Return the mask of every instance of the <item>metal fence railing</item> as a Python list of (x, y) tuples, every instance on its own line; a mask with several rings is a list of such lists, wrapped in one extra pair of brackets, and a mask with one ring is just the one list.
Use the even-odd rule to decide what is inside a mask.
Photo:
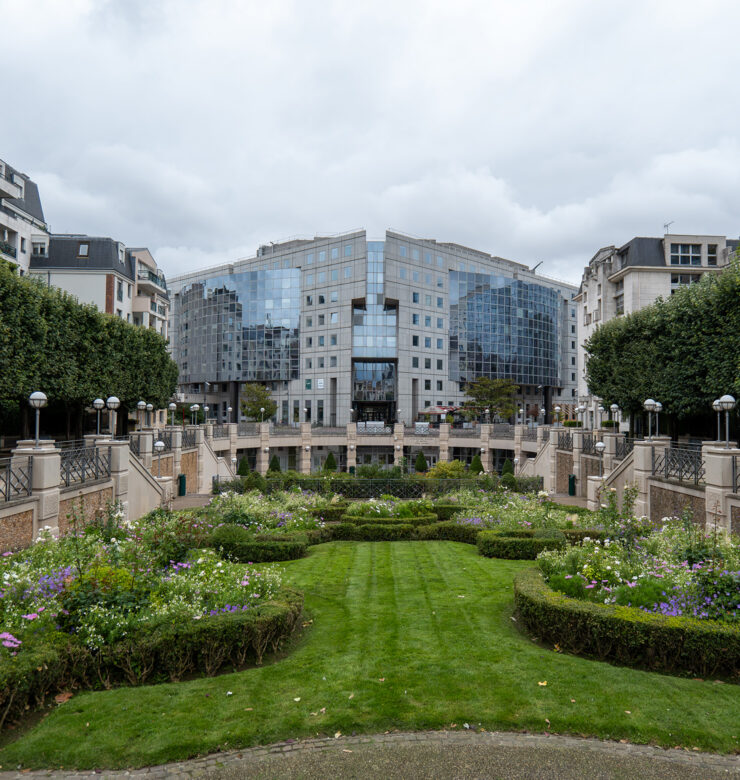
[(212, 428), (212, 438), (217, 439), (228, 438), (230, 434), (229, 433), (229, 429), (227, 425), (214, 425)]
[(319, 436), (346, 436), (346, 427), (332, 426), (314, 425), (312, 428), (312, 434)]
[(157, 441), (162, 441), (165, 446), (163, 452), (167, 452), (171, 451), (172, 447), (172, 434), (164, 430), (155, 430), (154, 433), (153, 444)]
[(366, 423), (357, 423), (357, 435), (387, 435), (393, 433), (393, 429), (391, 426), (383, 425), (369, 425)]
[(616, 440), (615, 455), (615, 460), (623, 460), (633, 451), (635, 439), (631, 438), (625, 436)]
[(461, 437), (468, 438), (479, 438), (481, 433), (481, 429), (476, 427), (477, 428), (451, 428), (449, 432), (449, 438), (457, 438)]
[(190, 449), (196, 447), (196, 440), (195, 431), (191, 430), (184, 430), (182, 434), (182, 449)]
[(137, 435), (130, 435), (128, 438), (129, 447), (131, 452), (140, 457), (140, 437)]
[(237, 436), (248, 436), (257, 435), (258, 432), (257, 423), (253, 422), (248, 422), (244, 423), (239, 423), (237, 429)]
[(567, 450), (572, 451), (573, 447), (573, 438), (572, 433), (566, 431), (558, 432), (558, 441), (557, 448), (563, 450)]
[(582, 453), (585, 455), (596, 455), (595, 443), (596, 445), (596, 437), (592, 434), (588, 433), (584, 433), (582, 439)]
[(523, 433), (523, 440), (537, 441), (538, 435), (538, 429), (534, 428), (526, 427)]
[(429, 423), (421, 423), (411, 426), (404, 426), (404, 436), (439, 436), (439, 428), (434, 428), (429, 425)]
[(65, 488), (73, 484), (94, 480), (103, 479), (109, 477), (111, 472), (111, 447), (103, 448), (92, 446), (62, 450), (60, 462), (60, 485)]
[(491, 434), (493, 438), (514, 439), (514, 426), (504, 423), (496, 423), (491, 426)]
[(32, 458), (23, 459), (17, 458), (0, 460), (0, 501), (6, 502), (16, 498), (30, 496), (32, 491)]
[(704, 481), (705, 470), (701, 451), (692, 448), (674, 447), (667, 448), (661, 453), (657, 454), (653, 446), (652, 451), (652, 472), (654, 476), (661, 476), (667, 479), (672, 478), (680, 481), (698, 484)]

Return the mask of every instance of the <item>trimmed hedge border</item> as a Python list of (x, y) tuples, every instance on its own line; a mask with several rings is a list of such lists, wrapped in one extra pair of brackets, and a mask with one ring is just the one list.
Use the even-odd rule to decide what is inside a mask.
[(517, 560), (534, 560), (538, 554), (544, 550), (555, 549), (561, 549), (565, 548), (565, 543), (556, 539), (504, 536), (492, 531), (481, 531), (477, 538), (477, 544), (480, 554), (487, 557)]
[(244, 527), (233, 524), (225, 524), (214, 529), (209, 538), (209, 544), (223, 556), (233, 561), (243, 563), (257, 563), (293, 560), (306, 556), (308, 543), (307, 538), (300, 540), (294, 537), (293, 540), (257, 540)]
[(437, 522), (437, 515), (433, 513), (406, 517), (379, 517), (371, 515), (360, 515), (344, 514), (341, 518), (341, 523), (352, 523), (358, 525), (386, 525), (408, 524), (415, 526), (429, 525)]
[(459, 504), (451, 503), (447, 504), (443, 503), (436, 503), (434, 506), (434, 513), (436, 514), (439, 521), (449, 521), (456, 513), (463, 512), (472, 511), (470, 507)]
[(58, 633), (52, 642), (29, 647), (0, 666), (0, 727), (17, 722), (31, 709), (42, 708), (56, 693), (76, 689), (92, 689), (168, 681), (175, 682), (190, 674), (197, 673), (213, 676), (224, 667), (241, 668), (251, 661), (260, 664), (267, 649), (275, 651), (298, 625), (303, 606), (303, 594), (283, 588), (279, 600), (268, 601), (254, 609), (243, 612), (221, 614), (203, 619), (158, 626), (96, 652)]
[(324, 522), (337, 522), (341, 521), (342, 517), (347, 511), (350, 504), (346, 501), (340, 501), (335, 504), (331, 504), (321, 509), (316, 509), (312, 510), (312, 514), (315, 518), (324, 520)]
[(443, 540), (461, 542), (475, 545), (480, 531), (481, 530), (471, 525), (462, 525), (452, 521), (444, 521), (437, 523), (418, 527), (416, 530), (418, 539), (423, 540)]
[(551, 589), (537, 569), (526, 569), (515, 576), (514, 583), (515, 612), (520, 623), (531, 634), (551, 644), (558, 644), (562, 650), (653, 671), (686, 672), (703, 678), (719, 675), (737, 679), (740, 669), (740, 627), (713, 621), (650, 614), (633, 607), (597, 604), (570, 598)]
[(345, 541), (398, 541), (411, 540), (415, 538), (415, 527), (408, 523), (369, 523), (361, 524), (344, 522), (329, 527), (332, 533), (332, 540)]

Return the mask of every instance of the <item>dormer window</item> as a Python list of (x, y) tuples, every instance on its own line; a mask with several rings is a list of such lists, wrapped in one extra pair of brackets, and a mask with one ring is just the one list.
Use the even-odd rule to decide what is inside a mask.
[(78, 257), (89, 257), (89, 243), (80, 243), (78, 249)]

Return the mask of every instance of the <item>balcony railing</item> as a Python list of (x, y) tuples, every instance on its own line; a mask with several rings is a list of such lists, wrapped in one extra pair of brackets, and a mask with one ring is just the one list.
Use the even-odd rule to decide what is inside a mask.
[(404, 432), (406, 436), (439, 436), (439, 429), (430, 427), (429, 423), (419, 423), (411, 427), (405, 425)]
[(17, 458), (13, 460), (9, 459), (0, 460), (0, 501), (5, 502), (22, 497), (30, 496), (32, 492), (32, 457), (22, 460)]
[(153, 444), (157, 441), (162, 441), (165, 446), (163, 452), (167, 452), (171, 451), (172, 447), (172, 434), (163, 430), (155, 430), (154, 433)]
[(212, 438), (217, 439), (228, 438), (230, 434), (229, 429), (227, 425), (214, 425), (212, 428)]
[(384, 435), (391, 434), (393, 430), (392, 426), (384, 425), (381, 423), (376, 424), (371, 422), (357, 422), (357, 435)]
[(166, 290), (166, 282), (165, 277), (156, 274), (150, 271), (140, 269), (137, 274), (137, 279), (140, 281), (150, 282)]
[(558, 433), (558, 442), (557, 447), (558, 449), (572, 451), (573, 447), (573, 435), (569, 432), (563, 431)]
[(524, 430), (522, 439), (532, 441), (537, 441), (538, 435), (538, 428), (529, 428), (529, 427)]
[(582, 439), (582, 453), (585, 455), (595, 455), (596, 453), (595, 445), (597, 440), (593, 434), (588, 433), (584, 433)]
[(182, 449), (190, 449), (196, 447), (196, 440), (195, 431), (191, 430), (184, 430), (182, 434)]
[(60, 485), (65, 488), (73, 484), (102, 479), (109, 477), (111, 472), (111, 448), (109, 447), (105, 450), (95, 446), (87, 446), (79, 448), (62, 449), (60, 463)]
[(628, 456), (631, 451), (632, 453), (634, 446), (634, 438), (623, 437), (616, 440), (615, 460), (622, 460)]
[[(512, 425), (505, 423), (494, 423), (491, 427), (491, 434), (493, 438), (514, 439), (514, 428)], [(536, 438), (536, 428), (535, 431), (535, 440)]]
[[(279, 437), (292, 436), (300, 436), (300, 429), (299, 425), (272, 425), (270, 428), (270, 435)], [(256, 423), (252, 424), (256, 426)]]
[(237, 434), (239, 436), (248, 436), (257, 435), (258, 433), (257, 423), (253, 422), (248, 422), (244, 423), (238, 423)]
[(17, 252), (16, 248), (7, 242), (3, 241), (0, 241), (0, 252), (15, 258), (17, 256)]
[(696, 485), (704, 481), (705, 470), (701, 450), (690, 448), (674, 447), (666, 448), (661, 454), (657, 454), (653, 446), (652, 451), (652, 472), (654, 476), (661, 476), (667, 479), (671, 478), (684, 482), (691, 482)]

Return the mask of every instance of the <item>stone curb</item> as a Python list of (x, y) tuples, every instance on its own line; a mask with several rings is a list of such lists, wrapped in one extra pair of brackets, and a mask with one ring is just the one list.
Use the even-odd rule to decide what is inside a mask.
[(69, 772), (49, 770), (0, 772), (0, 779), (53, 777), (80, 780), (89, 778), (114, 777), (186, 778), (204, 776), (215, 770), (228, 767), (240, 767), (245, 773), (249, 766), (277, 755), (292, 756), (328, 751), (346, 751), (352, 746), (369, 745), (460, 745), (517, 748), (570, 748), (615, 757), (640, 757), (684, 765), (700, 771), (702, 767), (720, 770), (740, 777), (740, 757), (698, 752), (685, 749), (668, 749), (630, 743), (626, 744), (586, 738), (539, 734), (464, 731), (396, 732), (383, 734), (317, 738), (285, 741), (276, 744), (214, 754), (190, 760), (133, 770), (100, 770)]

